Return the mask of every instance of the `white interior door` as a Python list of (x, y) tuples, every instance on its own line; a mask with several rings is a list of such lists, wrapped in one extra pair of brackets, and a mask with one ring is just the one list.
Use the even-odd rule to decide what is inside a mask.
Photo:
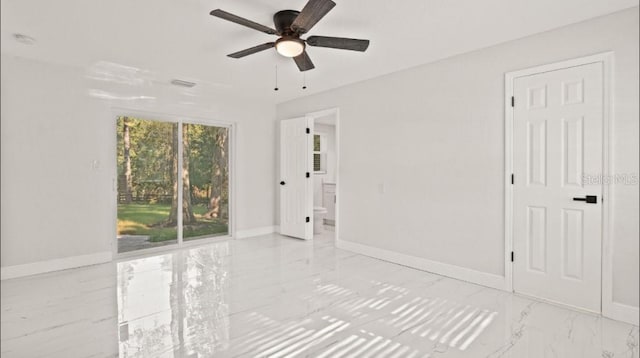
[(280, 148), (281, 154), (280, 166), (281, 170), (280, 177), (280, 234), (305, 239), (313, 239), (313, 204), (312, 159), (313, 118), (295, 118), (281, 121), (281, 144)]
[(513, 138), (514, 182), (513, 221), (514, 252), (513, 283), (516, 292), (597, 312), (601, 312), (601, 268), (602, 186), (599, 180), (585, 180), (601, 176), (603, 165), (603, 75), (602, 63), (595, 63), (516, 78), (514, 82), (514, 134)]

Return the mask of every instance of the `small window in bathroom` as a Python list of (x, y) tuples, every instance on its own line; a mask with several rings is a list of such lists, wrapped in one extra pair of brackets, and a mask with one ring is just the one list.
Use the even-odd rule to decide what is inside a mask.
[(313, 151), (313, 166), (315, 174), (326, 174), (326, 139), (325, 135), (321, 134), (314, 134)]

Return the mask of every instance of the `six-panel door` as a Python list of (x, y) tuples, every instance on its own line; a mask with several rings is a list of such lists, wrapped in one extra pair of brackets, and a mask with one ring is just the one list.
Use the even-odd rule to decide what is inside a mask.
[[(601, 311), (601, 236), (602, 187), (598, 179), (602, 172), (603, 152), (603, 72), (601, 62), (516, 78), (514, 82), (514, 94), (515, 98), (513, 147), (514, 151), (514, 212), (514, 291), (521, 293), (597, 312)], [(582, 201), (588, 195), (597, 196), (597, 203)]]

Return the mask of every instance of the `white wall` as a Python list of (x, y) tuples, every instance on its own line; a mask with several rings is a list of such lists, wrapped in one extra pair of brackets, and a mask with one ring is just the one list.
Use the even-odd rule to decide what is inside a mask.
[(336, 133), (334, 125), (320, 124), (316, 123), (314, 126), (314, 134), (321, 134), (325, 136), (326, 140), (326, 173), (322, 174), (314, 174), (313, 178), (314, 180), (314, 206), (324, 206), (323, 199), (323, 183), (335, 183), (336, 164), (335, 135)]
[[(1, 267), (5, 267), (83, 255), (113, 252), (116, 219), (114, 186), (116, 137), (114, 112), (125, 114), (126, 110), (112, 112), (114, 106), (163, 114), (173, 114), (237, 123), (236, 140), (236, 226), (238, 230), (273, 226), (275, 162), (274, 127), (275, 110), (272, 104), (254, 102), (249, 106), (239, 98), (226, 98), (223, 93), (209, 93), (193, 96), (182, 96), (177, 88), (149, 82), (136, 86), (122, 83), (123, 78), (102, 81), (88, 78), (86, 70), (2, 55), (1, 119), (2, 183)], [(100, 162), (97, 169), (91, 168), (94, 161)]]
[[(495, 275), (504, 276), (504, 109), (504, 73), (511, 71), (607, 51), (615, 51), (615, 113), (613, 133), (613, 165), (615, 173), (638, 173), (639, 149), (638, 72), (638, 7), (629, 10), (381, 77), (278, 105), (277, 118), (282, 119), (334, 107), (340, 108), (340, 238), (346, 241)], [(636, 185), (616, 185), (614, 192), (613, 215), (615, 255), (614, 301), (637, 307), (639, 298), (638, 240), (639, 192)]]

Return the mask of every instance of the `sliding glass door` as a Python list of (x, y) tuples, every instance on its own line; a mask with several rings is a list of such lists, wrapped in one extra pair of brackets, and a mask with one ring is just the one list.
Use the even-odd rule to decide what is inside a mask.
[(229, 128), (184, 122), (167, 122), (120, 115), (117, 119), (117, 164), (118, 168), (117, 227), (117, 244), (119, 253), (179, 243), (185, 241), (229, 234)]
[(229, 210), (229, 158), (228, 151), (229, 129), (224, 127), (218, 127), (199, 124), (183, 123), (183, 172), (182, 176), (183, 196), (183, 240), (191, 240), (201, 238), (228, 234)]

